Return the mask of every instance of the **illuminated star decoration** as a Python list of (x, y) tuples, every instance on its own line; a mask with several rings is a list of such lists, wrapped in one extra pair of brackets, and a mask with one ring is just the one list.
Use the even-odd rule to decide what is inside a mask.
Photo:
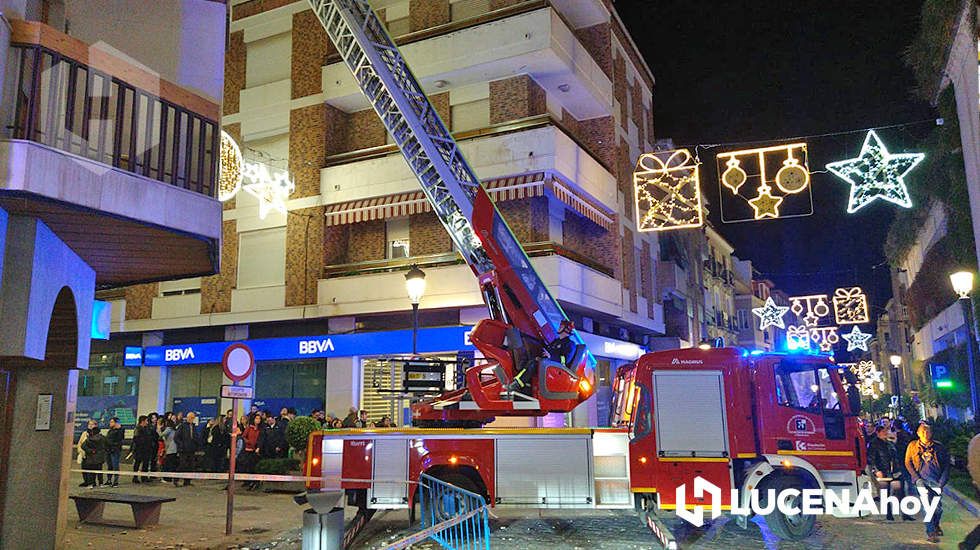
[(752, 313), (760, 318), (760, 330), (764, 330), (771, 326), (775, 326), (779, 328), (785, 328), (783, 317), (790, 309), (788, 306), (778, 306), (770, 296), (766, 301), (764, 306), (759, 308), (753, 308)]
[(774, 218), (779, 218), (779, 213), (778, 208), (783, 201), (783, 197), (776, 197), (771, 194), (771, 187), (766, 185), (758, 187), (758, 197), (748, 201), (754, 211), (755, 219), (762, 219), (767, 217)]
[(865, 351), (868, 351), (868, 347), (867, 342), (872, 338), (871, 334), (863, 333), (857, 325), (854, 325), (850, 333), (842, 334), (841, 337), (847, 341), (847, 346), (846, 351), (851, 351), (858, 349)]
[(637, 231), (660, 231), (699, 227), (703, 225), (703, 216), (700, 189), (699, 166), (687, 149), (642, 154), (633, 173)]
[(890, 154), (872, 129), (867, 135), (859, 155), (855, 158), (830, 163), (826, 165), (826, 169), (851, 184), (847, 213), (853, 213), (879, 198), (905, 208), (910, 208), (912, 203), (903, 177), (925, 157), (924, 153), (910, 153)]
[(283, 214), (287, 213), (285, 202), (288, 197), (295, 189), (295, 185), (288, 171), (272, 168), (262, 163), (245, 161), (243, 168), (244, 190), (258, 199), (259, 207), (259, 217), (264, 220), (270, 210), (275, 210)]

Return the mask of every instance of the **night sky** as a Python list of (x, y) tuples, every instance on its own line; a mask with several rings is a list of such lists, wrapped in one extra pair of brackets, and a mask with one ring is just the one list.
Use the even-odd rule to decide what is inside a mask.
[[(723, 224), (717, 208), (718, 186), (715, 152), (773, 145), (786, 138), (854, 130), (935, 119), (935, 111), (913, 96), (914, 78), (902, 62), (902, 53), (917, 32), (921, 2), (904, 0), (899, 2), (829, 1), (725, 2), (617, 0), (615, 4), (657, 80), (653, 98), (656, 138), (672, 138), (678, 147), (737, 142), (723, 147), (697, 149), (702, 165), (702, 182), (714, 227), (734, 245), (737, 257), (751, 259), (755, 268), (790, 294), (832, 293), (836, 286), (864, 285), (874, 306), (882, 307), (891, 294), (882, 246), (896, 206), (880, 200), (851, 215), (845, 213), (850, 185), (823, 170), (826, 163), (858, 156), (866, 131), (808, 139), (810, 169), (812, 173), (813, 215), (803, 218)], [(890, 152), (914, 151), (916, 145), (931, 129), (931, 121), (878, 131)], [(905, 180), (914, 182), (914, 169)]]

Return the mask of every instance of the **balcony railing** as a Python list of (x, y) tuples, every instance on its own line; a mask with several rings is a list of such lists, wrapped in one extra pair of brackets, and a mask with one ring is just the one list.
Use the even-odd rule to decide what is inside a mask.
[(13, 21), (4, 104), (13, 107), (4, 110), (2, 134), (5, 138), (28, 140), (136, 174), (209, 196), (215, 195), (218, 172), (219, 131), (217, 105), (159, 77), (151, 72), (119, 57), (88, 45), (38, 22)]
[[(323, 267), (323, 279), (407, 270), (413, 265), (417, 265), (421, 267), (435, 267), (462, 264), (464, 259), (456, 252), (426, 255), (395, 259), (372, 260), (342, 264), (337, 264)], [(524, 248), (529, 257), (556, 255), (564, 257), (610, 277), (614, 276), (613, 270), (581, 254), (553, 242), (525, 243)]]

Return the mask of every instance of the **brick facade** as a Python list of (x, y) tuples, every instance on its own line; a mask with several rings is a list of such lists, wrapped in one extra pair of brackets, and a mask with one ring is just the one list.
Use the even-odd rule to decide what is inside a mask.
[(644, 112), (642, 98), (642, 89), (638, 79), (630, 89), (630, 96), (631, 106), (630, 111), (632, 120), (638, 129), (638, 141), (641, 150), (646, 141), (644, 129)]
[(510, 78), (489, 82), (490, 123), (495, 124), (547, 113), (547, 100), (545, 91), (528, 75), (520, 75)]
[(435, 94), (428, 97), (434, 108), (448, 130), (452, 128), (452, 122), (450, 98), (449, 92), (443, 92), (445, 93)]
[(611, 32), (609, 23), (603, 23), (592, 26), (577, 29), (573, 32), (579, 41), (605, 74), (611, 79), (613, 75), (612, 68)]
[(628, 144), (620, 137), (616, 151), (618, 159), (616, 163), (616, 170), (614, 174), (617, 178), (617, 186), (624, 196), (624, 212), (625, 218), (631, 222), (634, 221), (633, 194), (632, 170), (634, 165), (631, 161)]
[(614, 232), (607, 231), (579, 214), (568, 210), (565, 215), (563, 226), (563, 246), (572, 251), (578, 253), (611, 270), (617, 280), (621, 280), (623, 263), (620, 252), (620, 240)]
[(548, 229), (549, 222), (548, 217), (548, 197), (534, 197), (527, 199), (501, 202), (496, 204), (498, 209), (519, 242), (523, 244), (542, 242), (549, 240)]
[(350, 225), (342, 225), (326, 226), (325, 224), (324, 230), (323, 247), (322, 251), (323, 259), (323, 264), (328, 266), (346, 263), (347, 259), (347, 252), (349, 247)]
[(232, 10), (233, 16), (233, 20), (238, 20), (284, 6), (289, 5), (297, 0), (251, 0), (234, 6)]
[(326, 104), (320, 103), (291, 111), (290, 116), (289, 151), (289, 170), (295, 180), (296, 188), (290, 198), (297, 198), (320, 195), (320, 168), (324, 165), (328, 136), (327, 114)]
[(640, 290), (641, 294), (647, 301), (647, 316), (652, 319), (655, 315), (655, 305), (657, 301), (654, 289), (654, 270), (653, 261), (651, 257), (651, 247), (649, 241), (643, 240), (641, 247), (641, 252), (639, 260), (640, 272)]
[(525, 0), (490, 0), (490, 11), (509, 7), (518, 4)]
[(292, 31), (291, 78), (292, 98), (299, 98), (322, 92), (322, 68), (328, 55), (336, 51), (321, 24), (311, 9), (293, 14)]
[(345, 151), (353, 151), (366, 148), (385, 145), (387, 132), (382, 122), (373, 109), (366, 109), (348, 114), (347, 136)]
[(433, 211), (409, 216), (409, 230), (410, 252), (412, 256), (448, 253), (452, 250), (451, 238)]
[(623, 275), (622, 279), (623, 287), (628, 290), (630, 301), (629, 307), (631, 312), (638, 313), (638, 306), (636, 282), (637, 277), (636, 252), (633, 240), (633, 233), (628, 229), (624, 229), (624, 233), (621, 246), (622, 247)]
[(349, 229), (348, 244), (345, 263), (350, 263), (373, 260), (382, 260), (386, 257), (385, 245), (385, 220), (373, 220), (348, 225)]
[(580, 121), (574, 118), (570, 113), (563, 109), (562, 118), (562, 124), (580, 144), (609, 171), (615, 175), (616, 159), (616, 148), (611, 146), (615, 141), (615, 123), (612, 116), (602, 117)]
[(430, 28), (451, 22), (450, 0), (410, 0), (409, 5), (409, 13), (410, 31), (413, 32)]
[(231, 294), (237, 283), (238, 251), (238, 243), (237, 220), (224, 220), (222, 226), (221, 267), (219, 274), (201, 278), (201, 306), (200, 313), (205, 314), (223, 312), (229, 312), (231, 308)]
[(287, 219), (285, 270), (285, 306), (309, 305), (317, 303), (317, 281), (320, 277), (323, 268), (324, 256), (321, 252), (324, 246), (324, 229), (325, 223), (324, 206), (291, 211)]
[(152, 300), (159, 295), (159, 287), (158, 283), (149, 283), (125, 287), (125, 294), (126, 305), (125, 316), (125, 320), (150, 319), (152, 312)]
[(613, 88), (615, 100), (619, 103), (620, 124), (624, 131), (628, 129), (627, 120), (628, 122), (628, 83), (626, 75), (626, 66), (625, 61), (620, 54), (615, 57), (613, 61)]
[(246, 50), (244, 40), (244, 31), (237, 31), (230, 34), (228, 49), (225, 54), (224, 75), (223, 114), (227, 115), (239, 112), (239, 95), (245, 84), (246, 58)]

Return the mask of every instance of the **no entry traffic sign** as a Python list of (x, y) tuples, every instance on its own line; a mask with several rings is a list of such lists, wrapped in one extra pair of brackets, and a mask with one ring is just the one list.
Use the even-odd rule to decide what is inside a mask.
[(235, 382), (239, 382), (248, 378), (254, 370), (255, 364), (254, 354), (250, 348), (244, 343), (236, 343), (231, 345), (225, 350), (222, 360), (223, 371), (228, 378)]

